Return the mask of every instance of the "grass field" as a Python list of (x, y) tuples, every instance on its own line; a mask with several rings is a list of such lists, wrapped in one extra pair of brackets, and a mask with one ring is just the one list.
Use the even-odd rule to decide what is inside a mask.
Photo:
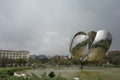
[(9, 77), (13, 76), (14, 72), (23, 70), (30, 69), (29, 67), (14, 67), (4, 68), (0, 67), (0, 80), (10, 80), (7, 78), (11, 78)]
[(85, 69), (81, 71), (80, 70), (77, 76), (80, 77), (85, 78), (83, 79), (94, 80), (98, 79), (103, 80), (120, 80), (120, 68), (92, 68), (94, 69), (88, 68), (90, 69)]
[(77, 77), (81, 79), (82, 78), (84, 80), (120, 80), (120, 68), (112, 68), (98, 67), (85, 67), (83, 68), (85, 69), (81, 70), (77, 67), (61, 67), (57, 68), (42, 68), (31, 70), (21, 71), (18, 73), (28, 73), (26, 74), (34, 73), (39, 76), (41, 76), (45, 71), (48, 75), (51, 71), (54, 71), (56, 75), (60, 75), (67, 78), (68, 80), (70, 79), (74, 79), (72, 78)]

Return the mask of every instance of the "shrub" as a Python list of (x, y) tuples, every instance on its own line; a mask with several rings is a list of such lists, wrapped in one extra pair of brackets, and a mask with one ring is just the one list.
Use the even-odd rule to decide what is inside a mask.
[(49, 77), (52, 78), (56, 77), (55, 76), (55, 73), (53, 71), (49, 73)]
[(11, 77), (14, 73), (14, 71), (12, 70), (8, 70), (8, 73)]

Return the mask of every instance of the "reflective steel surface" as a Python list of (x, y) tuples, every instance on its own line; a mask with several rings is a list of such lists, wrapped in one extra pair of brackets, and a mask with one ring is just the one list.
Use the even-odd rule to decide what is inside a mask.
[(98, 30), (97, 32), (93, 31), (92, 31), (87, 34), (84, 32), (79, 32), (75, 34), (71, 42), (70, 49), (70, 51), (74, 58), (79, 59), (82, 61), (87, 61), (92, 62), (97, 61), (103, 58), (108, 50), (111, 44), (112, 40), (112, 35), (110, 34), (111, 33), (105, 30)]

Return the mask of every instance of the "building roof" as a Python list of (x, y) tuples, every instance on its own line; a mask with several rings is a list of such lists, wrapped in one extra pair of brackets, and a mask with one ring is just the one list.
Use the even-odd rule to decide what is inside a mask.
[(0, 52), (18, 52), (25, 53), (23, 52), (30, 53), (28, 50), (17, 50), (19, 51), (15, 50), (0, 50)]

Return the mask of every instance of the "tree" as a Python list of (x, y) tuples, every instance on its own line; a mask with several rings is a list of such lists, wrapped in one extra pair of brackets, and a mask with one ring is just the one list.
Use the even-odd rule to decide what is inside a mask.
[(4, 57), (2, 57), (1, 59), (0, 57), (0, 61), (1, 67), (6, 67), (8, 62), (8, 59)]
[(119, 64), (120, 66), (120, 51), (118, 50), (114, 50), (116, 51), (112, 51), (108, 52), (107, 57), (107, 59), (109, 63), (113, 64), (113, 65), (118, 67)]
[(16, 62), (15, 59), (13, 59), (5, 57), (1, 57), (0, 60), (0, 66), (3, 67), (11, 66)]
[(15, 60), (17, 61), (16, 62), (19, 66), (24, 65), (24, 67), (27, 62), (27, 60), (23, 58), (19, 58)]

